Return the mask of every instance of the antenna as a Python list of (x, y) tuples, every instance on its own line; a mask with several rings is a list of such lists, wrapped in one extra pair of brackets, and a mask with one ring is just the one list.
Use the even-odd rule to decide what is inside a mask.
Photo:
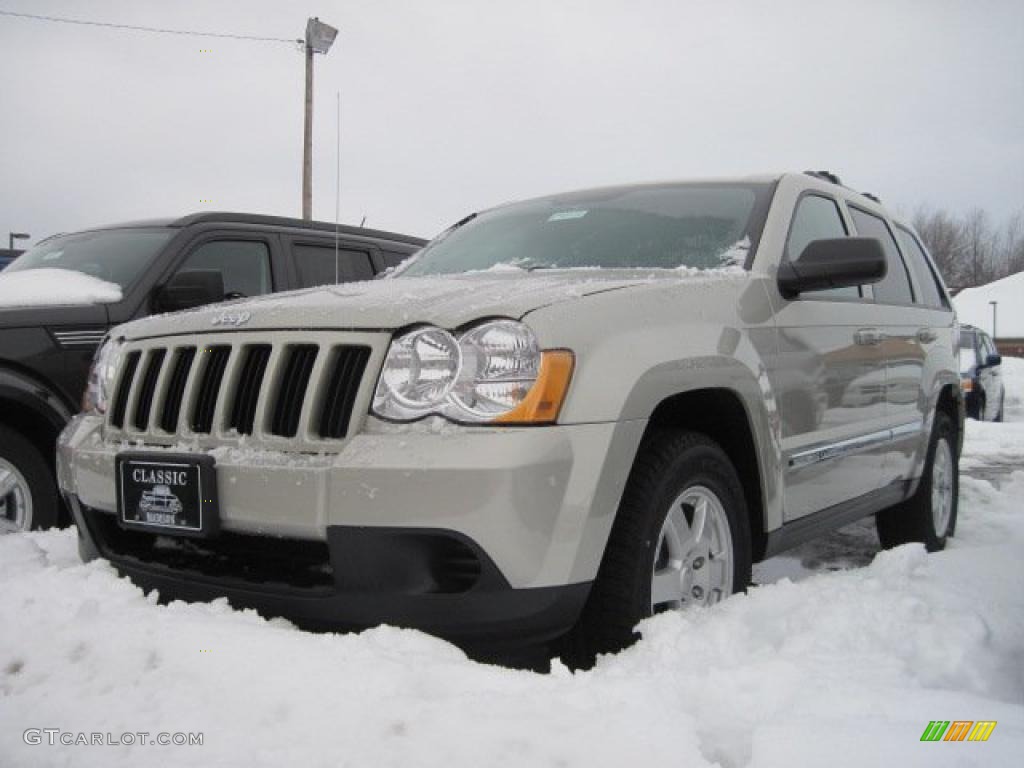
[(336, 92), (336, 189), (335, 212), (335, 284), (337, 285), (340, 281), (339, 242), (340, 193), (340, 90)]

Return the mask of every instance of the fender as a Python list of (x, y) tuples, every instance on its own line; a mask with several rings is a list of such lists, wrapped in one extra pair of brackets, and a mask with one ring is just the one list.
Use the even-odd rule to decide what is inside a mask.
[[(58, 433), (70, 419), (73, 414), (72, 409), (53, 387), (25, 372), (0, 364), (0, 400), (11, 402), (26, 409), (33, 415), (52, 427)], [(9, 421), (10, 416), (5, 408), (0, 411), (0, 423)]]

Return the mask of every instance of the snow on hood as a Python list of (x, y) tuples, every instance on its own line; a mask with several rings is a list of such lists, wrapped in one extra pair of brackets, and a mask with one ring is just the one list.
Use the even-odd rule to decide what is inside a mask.
[(115, 303), (123, 299), (120, 286), (78, 271), (52, 268), (41, 268), (14, 271), (4, 270), (0, 275), (0, 308), (44, 306), (65, 306)]
[(249, 330), (283, 328), (356, 329), (391, 330), (415, 323), (428, 323), (451, 329), (485, 317), (520, 317), (537, 308), (594, 294), (671, 279), (693, 279), (668, 270), (654, 271), (579, 269), (544, 273), (513, 270), (426, 277), (400, 277), (268, 295), (254, 299), (221, 304), (187, 312), (147, 318), (120, 329), (130, 338), (177, 333), (206, 332), (217, 326)]

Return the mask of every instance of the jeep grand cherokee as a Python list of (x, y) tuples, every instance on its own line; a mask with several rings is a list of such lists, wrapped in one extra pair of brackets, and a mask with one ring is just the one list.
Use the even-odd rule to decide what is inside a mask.
[[(813, 173), (593, 189), (503, 206), (463, 219), (387, 280), (320, 289), (234, 304), (245, 324), (217, 325), (220, 309), (142, 320), (114, 329), (96, 357), (87, 413), (78, 416), (59, 440), (60, 484), (75, 514), (84, 558), (105, 557), (136, 582), (169, 598), (210, 599), (218, 596), (311, 626), (357, 628), (386, 623), (423, 629), (472, 648), (563, 641), (566, 654), (582, 662), (631, 642), (637, 621), (655, 612), (713, 604), (748, 586), (753, 562), (860, 517), (874, 514), (884, 546), (918, 540), (937, 550), (955, 530), (962, 409), (955, 320), (945, 288), (917, 236), (873, 199), (844, 187), (831, 175)], [(180, 526), (144, 522), (136, 509), (149, 484), (132, 481), (138, 465), (187, 471)]]

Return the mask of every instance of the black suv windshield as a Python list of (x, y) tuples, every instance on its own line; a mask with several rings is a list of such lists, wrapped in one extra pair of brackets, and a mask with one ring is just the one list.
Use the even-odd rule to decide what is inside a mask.
[(151, 262), (153, 257), (176, 230), (161, 228), (146, 229), (131, 228), (92, 231), (57, 236), (40, 243), (22, 255), (6, 269), (6, 273), (35, 269), (62, 269), (78, 271), (118, 285), (123, 289), (129, 287)]
[(705, 269), (744, 265), (752, 244), (757, 244), (773, 185), (761, 184), (695, 183), (612, 188), (550, 197), (500, 207), (467, 219), (432, 242), (400, 273), (404, 276), (435, 275), (504, 268), (541, 269), (590, 268), (686, 268)]

